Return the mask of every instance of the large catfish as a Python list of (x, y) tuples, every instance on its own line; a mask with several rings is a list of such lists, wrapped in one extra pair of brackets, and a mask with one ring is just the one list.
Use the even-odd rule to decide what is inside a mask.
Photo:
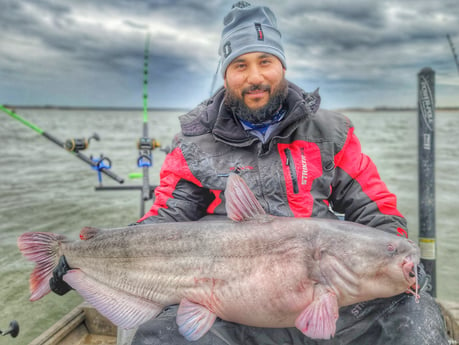
[(18, 240), (19, 248), (26, 258), (37, 263), (30, 278), (31, 300), (35, 301), (50, 292), (49, 280), (60, 256), (64, 255), (71, 269), (64, 276), (64, 280), (98, 310), (115, 324), (123, 328), (133, 328), (158, 315), (165, 306), (180, 303), (176, 320), (181, 334), (191, 341), (199, 339), (210, 329), (216, 317), (245, 325), (264, 327), (296, 327), (309, 337), (327, 339), (334, 335), (340, 307), (363, 301), (409, 292), (418, 296), (416, 270), (419, 259), (419, 248), (411, 241), (386, 232), (349, 222), (306, 218), (278, 217), (267, 215), (240, 176), (233, 174), (228, 178), (226, 192), (228, 219), (205, 221), (142, 225), (106, 230), (84, 228), (79, 236), (84, 240), (70, 241), (58, 234), (34, 232), (22, 234)]

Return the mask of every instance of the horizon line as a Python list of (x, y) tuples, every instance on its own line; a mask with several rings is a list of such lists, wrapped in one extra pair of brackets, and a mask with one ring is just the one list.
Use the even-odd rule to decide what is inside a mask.
[[(46, 104), (48, 105), (21, 105), (3, 104), (4, 107), (12, 110), (17, 109), (46, 109), (69, 110), (111, 110), (124, 111), (128, 110), (135, 111), (143, 111), (144, 107), (128, 106), (76, 106), (54, 105)], [(386, 106), (364, 107), (341, 107), (333, 108), (333, 110), (344, 111), (410, 111), (417, 110), (417, 107), (409, 106)], [(189, 111), (191, 108), (181, 107), (168, 107), (150, 107), (146, 109), (149, 111)], [(457, 106), (436, 106), (435, 110), (459, 110), (459, 105)]]

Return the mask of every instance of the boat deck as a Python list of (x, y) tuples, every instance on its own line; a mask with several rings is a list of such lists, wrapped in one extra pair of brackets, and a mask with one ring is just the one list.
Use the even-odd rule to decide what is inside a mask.
[(71, 311), (28, 345), (94, 345), (98, 344), (109, 345), (117, 345), (117, 328), (107, 319), (98, 313), (93, 307), (86, 303), (82, 303)]
[(442, 310), (445, 321), (448, 334), (451, 339), (450, 341), (450, 345), (459, 344), (459, 302), (439, 300), (437, 300)]

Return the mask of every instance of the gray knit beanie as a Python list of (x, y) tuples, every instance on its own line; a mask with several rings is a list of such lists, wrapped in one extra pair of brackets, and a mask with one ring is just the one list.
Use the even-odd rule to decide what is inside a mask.
[(275, 16), (269, 8), (264, 6), (252, 6), (248, 3), (244, 1), (238, 1), (224, 19), (224, 27), (222, 33), (222, 37), (219, 49), (219, 54), (221, 58), (221, 72), (224, 79), (228, 65), (237, 57), (244, 54), (252, 52), (265, 52), (277, 56), (285, 69), (286, 65), (285, 57), (281, 41), (281, 34), (277, 27), (277, 21)]

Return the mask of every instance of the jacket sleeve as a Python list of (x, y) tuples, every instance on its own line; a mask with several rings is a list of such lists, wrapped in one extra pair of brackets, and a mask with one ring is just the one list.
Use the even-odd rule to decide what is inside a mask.
[(179, 147), (177, 147), (171, 153), (167, 155), (161, 169), (159, 186), (155, 190), (155, 197), (154, 202), (151, 208), (137, 223), (144, 224), (150, 223), (188, 221), (197, 220), (206, 215), (208, 206), (214, 199), (214, 195), (207, 189), (203, 187), (200, 181), (193, 176)]
[(381, 179), (375, 165), (370, 158), (361, 152), (361, 146), (359, 141), (354, 132), (352, 125), (349, 129), (346, 140), (342, 148), (335, 156), (335, 175), (332, 184), (332, 191), (330, 201), (333, 210), (344, 214), (346, 220), (355, 222), (392, 232), (399, 235), (407, 237), (407, 225), (406, 220), (398, 210), (397, 205), (396, 196), (390, 192), (385, 184)]

